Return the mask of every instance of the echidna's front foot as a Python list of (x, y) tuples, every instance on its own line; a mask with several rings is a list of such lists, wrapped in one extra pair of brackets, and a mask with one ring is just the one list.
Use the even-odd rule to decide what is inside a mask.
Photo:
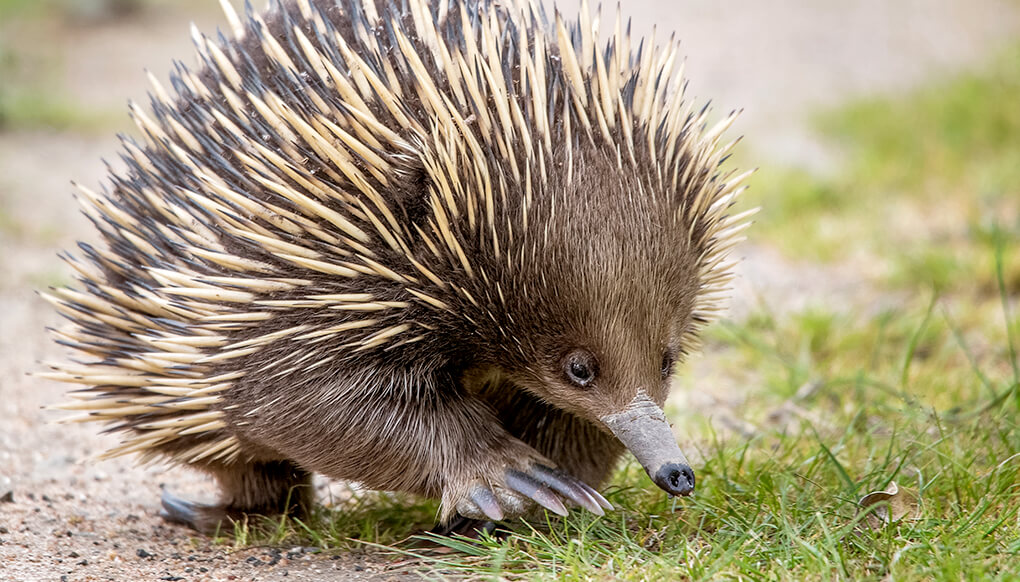
[(605, 514), (603, 509), (612, 509), (612, 505), (590, 486), (561, 471), (539, 464), (533, 464), (524, 470), (508, 466), (504, 471), (501, 480), (494, 483), (477, 482), (472, 485), (466, 497), (457, 501), (456, 510), (462, 516), (474, 519), (500, 520), (526, 514), (532, 502), (559, 515), (566, 515), (567, 511), (562, 500), (566, 499), (600, 516)]
[(162, 508), (159, 516), (168, 521), (185, 525), (201, 533), (208, 535), (215, 534), (231, 524), (230, 517), (224, 506), (203, 504), (185, 500), (170, 493), (164, 488), (161, 495)]

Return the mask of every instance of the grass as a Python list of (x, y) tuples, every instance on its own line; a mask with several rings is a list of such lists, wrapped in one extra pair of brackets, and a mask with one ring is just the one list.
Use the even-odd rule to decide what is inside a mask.
[[(889, 285), (904, 288), (921, 282), (947, 292), (966, 291), (994, 295), (997, 283), (992, 275), (996, 244), (1020, 241), (1020, 106), (1020, 45), (1006, 52), (986, 68), (920, 89), (907, 96), (864, 100), (817, 116), (818, 128), (846, 159), (841, 171), (822, 179), (800, 170), (764, 168), (749, 197), (762, 206), (758, 235), (773, 241), (791, 256), (820, 261), (867, 261)], [(1005, 265), (1006, 285), (1012, 294), (1020, 290), (1020, 255), (1012, 254)]]
[(92, 132), (110, 129), (121, 116), (84, 108), (67, 97), (67, 91), (59, 81), (61, 65), (55, 45), (37, 42), (37, 38), (53, 38), (63, 34), (60, 27), (62, 21), (86, 21), (90, 18), (99, 18), (103, 10), (115, 14), (129, 11), (142, 0), (111, 0), (84, 2), (77, 0), (0, 0), (0, 113), (0, 130), (39, 130)]
[(42, 8), (44, 3), (37, 0), (0, 0), (0, 17), (7, 19), (23, 16), (27, 14), (31, 14)]
[[(781, 319), (762, 313), (745, 323), (722, 325), (711, 335), (709, 349), (722, 351), (736, 367), (758, 370), (761, 382), (748, 418), (760, 426), (751, 439), (713, 438), (703, 445), (697, 496), (680, 501), (668, 500), (633, 463), (621, 469), (605, 492), (617, 509), (600, 519), (579, 511), (538, 524), (513, 523), (510, 537), (473, 540), (412, 534), (431, 525), (436, 505), (388, 496), (369, 496), (353, 506), (318, 512), (307, 523), (285, 518), (238, 529), (236, 543), (313, 544), (322, 548), (372, 550), (414, 560), (414, 566), (438, 577), (460, 575), (477, 578), (662, 580), (667, 579), (893, 579), (906, 580), (1013, 579), (1020, 559), (1020, 378), (1014, 366), (1020, 320), (1007, 318), (1008, 325), (978, 330), (989, 342), (971, 346), (942, 301), (923, 301), (906, 311), (856, 319), (815, 311)], [(867, 492), (884, 489), (893, 480), (920, 496), (921, 516), (874, 531), (862, 523), (855, 502)], [(769, 413), (782, 408), (806, 381), (819, 386), (796, 406), (802, 413), (778, 419)]]
[(0, 0), (0, 18), (31, 17), (37, 17), (43, 15), (71, 15), (86, 16), (91, 12), (98, 12), (105, 11), (113, 13), (122, 13), (137, 9), (146, 4), (152, 3), (153, 0)]
[(109, 113), (92, 111), (82, 107), (62, 96), (66, 93), (55, 79), (59, 65), (53, 62), (52, 58), (40, 53), (29, 55), (18, 53), (5, 43), (4, 37), (0, 34), (0, 77), (5, 81), (0, 86), (0, 130), (28, 130), (43, 129), (55, 131), (67, 131), (92, 132), (109, 128), (115, 118)]
[(59, 131), (71, 130), (82, 131), (94, 131), (110, 126), (110, 115), (96, 115), (82, 109), (67, 101), (53, 97), (53, 91), (40, 87), (22, 87), (0, 93), (0, 130), (37, 129), (45, 129)]

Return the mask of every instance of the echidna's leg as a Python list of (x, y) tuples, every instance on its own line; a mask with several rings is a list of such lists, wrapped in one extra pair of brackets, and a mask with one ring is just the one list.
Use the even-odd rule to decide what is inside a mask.
[(474, 448), (474, 458), (465, 458), (464, 467), (450, 471), (443, 488), (444, 521), (450, 518), (453, 511), (461, 516), (477, 520), (495, 521), (530, 514), (535, 504), (561, 515), (566, 515), (567, 511), (561, 499), (571, 501), (599, 515), (603, 515), (603, 508), (612, 507), (592, 489), (568, 474), (550, 467), (551, 463), (530, 446), (494, 427), (493, 431), (501, 437), (502, 443), (495, 449), (486, 451)]
[(313, 498), (310, 474), (288, 461), (243, 463), (207, 468), (217, 479), (221, 488), (221, 503), (213, 505), (201, 504), (181, 499), (164, 490), (162, 498), (163, 510), (160, 514), (167, 520), (185, 524), (201, 532), (211, 534), (231, 527), (231, 522), (241, 519), (246, 515), (273, 515), (283, 513), (300, 515), (309, 509)]
[(498, 417), (502, 419), (504, 427), (510, 434), (533, 447), (541, 454), (553, 461), (559, 470), (576, 478), (586, 484), (597, 487), (607, 479), (624, 449), (622, 444), (613, 436), (599, 429), (591, 423), (562, 410), (549, 405), (529, 394), (507, 384), (500, 383), (485, 387), (481, 395), (497, 412)]
[(446, 374), (424, 375), (408, 365), (346, 371), (317, 382), (304, 381), (300, 397), (284, 398), (269, 385), (254, 382), (229, 393), (224, 408), (231, 425), (243, 441), (293, 460), (300, 466), (336, 479), (355, 480), (372, 489), (408, 492), (442, 498), (443, 522), (458, 514), (471, 518), (498, 520), (530, 513), (536, 503), (559, 513), (566, 513), (561, 499), (570, 499), (598, 513), (598, 504), (573, 477), (545, 472), (540, 466), (552, 463), (530, 446), (508, 434), (490, 406), (462, 388), (456, 378)]

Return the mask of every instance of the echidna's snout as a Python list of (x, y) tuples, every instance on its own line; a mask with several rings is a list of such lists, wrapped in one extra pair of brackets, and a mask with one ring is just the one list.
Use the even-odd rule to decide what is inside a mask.
[(653, 476), (650, 471), (649, 473), (653, 480), (660, 488), (674, 496), (687, 496), (694, 492), (695, 479), (694, 472), (688, 464), (674, 463), (670, 463), (660, 467)]
[(678, 496), (687, 496), (693, 493), (695, 482), (694, 472), (676, 442), (669, 424), (662, 409), (651, 400), (645, 392), (640, 391), (624, 411), (604, 416), (600, 419), (607, 427), (634, 455), (656, 485), (671, 495)]

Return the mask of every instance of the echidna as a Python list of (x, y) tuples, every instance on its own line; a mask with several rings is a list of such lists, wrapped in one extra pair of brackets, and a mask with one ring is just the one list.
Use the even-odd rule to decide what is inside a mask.
[(169, 92), (155, 80), (150, 112), (131, 106), (145, 141), (123, 138), (125, 171), (113, 172), (102, 193), (79, 188), (83, 209), (104, 237), (103, 249), (81, 243), (79, 256), (66, 258), (78, 273), (79, 289), (56, 289), (49, 298), (72, 324), (57, 339), (89, 357), (88, 362), (55, 364), (51, 378), (83, 385), (69, 406), (125, 435), (122, 445), (109, 453), (164, 459), (210, 472), (222, 486), (222, 504), (208, 507), (164, 495), (164, 515), (206, 531), (240, 514), (288, 511), (308, 507), (312, 471), (377, 489), (441, 497), (443, 522), (455, 516), (494, 520), (527, 514), (536, 503), (562, 515), (566, 499), (600, 515), (609, 505), (595, 490), (627, 447), (659, 487), (674, 495), (690, 495), (695, 479), (662, 411), (674, 365), (696, 345), (698, 330), (712, 318), (732, 270), (728, 258), (749, 213), (730, 213), (744, 177), (718, 168), (732, 145), (718, 146), (732, 116), (707, 129), (707, 112), (684, 101), (676, 45), (631, 47), (629, 28), (618, 22), (605, 47), (585, 5), (576, 24), (548, 18), (535, 0), (287, 0), (241, 18), (223, 1), (234, 39), (193, 36), (200, 62), (197, 72), (178, 65)]

